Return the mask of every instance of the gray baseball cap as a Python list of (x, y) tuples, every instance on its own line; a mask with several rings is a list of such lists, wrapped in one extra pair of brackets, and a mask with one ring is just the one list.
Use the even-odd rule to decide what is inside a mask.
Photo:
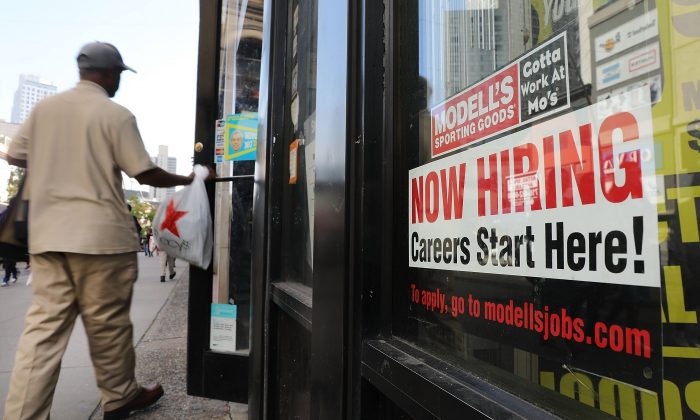
[(93, 42), (85, 45), (80, 49), (77, 59), (79, 69), (114, 69), (129, 70), (136, 73), (134, 69), (124, 64), (121, 55), (115, 46), (111, 44), (102, 42)]

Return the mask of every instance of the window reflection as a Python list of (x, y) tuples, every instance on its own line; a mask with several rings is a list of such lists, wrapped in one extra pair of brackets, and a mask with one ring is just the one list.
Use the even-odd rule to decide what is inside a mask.
[(285, 113), (287, 115), (284, 139), (286, 158), (285, 173), (281, 176), (284, 191), (280, 222), (282, 231), (282, 267), (281, 280), (299, 282), (311, 287), (313, 270), (314, 195), (315, 181), (315, 125), (316, 91), (317, 2), (312, 0), (294, 0), (289, 2), (289, 15), (286, 58), (287, 90)]
[[(592, 106), (599, 117), (636, 109), (643, 102), (647, 113), (654, 113), (654, 128), (647, 130), (648, 146), (641, 155), (654, 156), (652, 141), (656, 140), (656, 165), (670, 160), (659, 152), (658, 136), (664, 134), (662, 121), (671, 116), (665, 84), (669, 79), (662, 59), (670, 56), (663, 49), (664, 27), (653, 0), (640, 2), (555, 0), (416, 0), (407, 4), (399, 51), (401, 73), (399, 85), (401, 130), (399, 136), (407, 142), (407, 169), (412, 170), (498, 140), (510, 134), (527, 131), (529, 144), (538, 141), (538, 126), (563, 115), (558, 133), (578, 125), (576, 110)], [(534, 337), (494, 325), (487, 328), (474, 319), (425, 310), (420, 301), (395, 298), (394, 316), (399, 324), (394, 333), (468, 370), (473, 370), (519, 394), (526, 394), (533, 383), (611, 414), (623, 416), (652, 393), (623, 384), (619, 376), (612, 380), (600, 372), (621, 371), (603, 356), (598, 359), (596, 373), (576, 368), (582, 359), (574, 346), (541, 337)], [(395, 290), (412, 290), (442, 293), (453, 312), (449, 297), (471, 295), (498, 306), (525, 302), (527, 310), (544, 311), (566, 308), (587, 323), (594, 319), (624, 325), (644, 319), (659, 340), (661, 333), (655, 310), (660, 306), (659, 288), (632, 288), (621, 285), (594, 285), (595, 293), (581, 282), (535, 277), (422, 268), (413, 264), (395, 284)], [(527, 120), (484, 137), (474, 144), (435, 153), (433, 111), (448, 111), (451, 99), (509, 70), (517, 61), (546, 51), (556, 41), (565, 45), (567, 103), (533, 122)], [(493, 216), (493, 223), (510, 224), (515, 217), (524, 228), (535, 219), (533, 214), (549, 210), (523, 203), (544, 200), (532, 178), (510, 176), (502, 179), (505, 191), (528, 191), (528, 195), (505, 195), (512, 209), (527, 208), (507, 221), (503, 217)], [(583, 157), (577, 161), (590, 166), (590, 150), (565, 140), (556, 153)], [(564, 206), (573, 207), (579, 192), (567, 183), (560, 198)], [(433, 245), (433, 255), (453, 255), (457, 241)], [(486, 256), (506, 267), (510, 260), (502, 254)], [(644, 183), (655, 182), (652, 165), (646, 167)], [(593, 186), (592, 178), (580, 177), (576, 188)], [(471, 226), (457, 226), (466, 232), (441, 232), (434, 235), (466, 235)], [(561, 188), (560, 176), (550, 171), (547, 179)], [(618, 391), (626, 394), (626, 401), (608, 401)], [(467, 191), (463, 200), (477, 202), (476, 191)], [(551, 86), (552, 79), (539, 74), (540, 86)], [(699, 60), (685, 55), (688, 69)], [(656, 383), (661, 384), (661, 369), (655, 366)], [(662, 263), (668, 246), (660, 240)], [(509, 162), (505, 159), (507, 171), (518, 173)], [(667, 173), (674, 174), (679, 168), (666, 166)], [(503, 154), (492, 158), (503, 165)], [(647, 199), (655, 205), (656, 193)], [(478, 103), (487, 107), (488, 99)], [(654, 342), (658, 352), (662, 344)], [(672, 150), (671, 141), (664, 146)], [(435, 196), (443, 197), (444, 189)]]
[[(249, 345), (251, 260), (251, 245), (253, 182), (252, 178), (242, 178), (229, 183), (216, 183), (215, 208), (215, 231), (213, 304), (236, 305), (235, 345), (223, 344), (224, 351), (247, 351)], [(225, 119), (233, 114), (254, 115), (258, 109), (258, 100), (262, 38), (262, 22), (263, 0), (251, 0), (245, 1), (229, 0), (223, 2), (221, 47), (221, 64), (219, 90), (219, 119)], [(217, 163), (217, 175), (221, 177), (236, 175), (253, 176), (255, 160), (224, 160)], [(241, 135), (238, 130), (234, 134)]]

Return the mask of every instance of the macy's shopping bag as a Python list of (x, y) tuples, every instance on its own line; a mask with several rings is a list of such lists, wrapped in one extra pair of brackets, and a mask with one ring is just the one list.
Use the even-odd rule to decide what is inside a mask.
[(208, 268), (211, 260), (213, 244), (212, 222), (207, 194), (204, 183), (209, 171), (206, 167), (197, 164), (194, 169), (194, 179), (192, 183), (176, 193), (166, 202), (160, 205), (153, 222), (153, 231), (159, 249), (170, 255), (184, 260), (203, 269)]

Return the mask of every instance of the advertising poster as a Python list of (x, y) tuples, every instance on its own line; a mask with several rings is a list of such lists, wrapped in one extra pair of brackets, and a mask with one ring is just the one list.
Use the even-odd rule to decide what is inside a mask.
[(590, 64), (581, 62), (581, 39), (588, 36), (586, 28), (580, 28), (579, 16), (581, 12), (579, 8), (579, 2), (584, 7), (585, 2), (581, 3), (581, 0), (529, 0), (531, 9), (530, 18), (530, 37), (533, 48), (545, 42), (555, 34), (566, 32), (566, 37), (568, 60), (569, 83), (572, 95), (576, 95), (576, 91), (583, 88), (583, 82), (582, 78), (583, 68)]
[[(576, 20), (579, 0), (530, 0), (532, 10), (531, 19), (532, 38), (535, 44), (542, 42), (561, 29), (571, 25)], [(579, 28), (573, 28), (577, 31)]]
[(250, 160), (255, 160), (257, 147), (257, 136), (258, 126), (257, 113), (244, 113), (242, 114), (234, 114), (230, 115), (226, 118), (225, 153), (225, 160), (241, 161)]
[(657, 147), (657, 173), (662, 176), (663, 184), (660, 189), (663, 200), (659, 205), (659, 240), (664, 290), (662, 304), (664, 371), (664, 395), (658, 402), (659, 410), (668, 419), (692, 419), (700, 417), (700, 326), (700, 201), (700, 74), (697, 63), (700, 55), (700, 5), (696, 2), (656, 1), (657, 8), (662, 59), (662, 91), (660, 100), (653, 108), (655, 142)]
[[(700, 309), (700, 225), (700, 76), (697, 69), (697, 61), (700, 56), (700, 2), (656, 1), (656, 10), (647, 10), (645, 2), (630, 5), (611, 20), (616, 30), (606, 30), (595, 36), (596, 62), (600, 57), (598, 47), (615, 43), (608, 62), (646, 43), (655, 42), (655, 33), (659, 36), (660, 67), (646, 77), (614, 85), (599, 96), (610, 100), (605, 102), (611, 112), (628, 109), (627, 96), (617, 96), (644, 85), (651, 95), (658, 197), (658, 237), (661, 283), (661, 315), (663, 343), (663, 392), (652, 393), (631, 384), (622, 382), (614, 375), (605, 376), (583, 371), (569, 370), (569, 366), (554, 360), (539, 359), (539, 384), (565, 396), (620, 418), (639, 419), (694, 419), (700, 417), (700, 328), (698, 313)], [(628, 49), (619, 48), (617, 38), (606, 36), (618, 33), (619, 29), (632, 28), (640, 45), (630, 45)], [(656, 17), (658, 29), (646, 25)], [(595, 6), (613, 2), (600, 0)]]
[(568, 71), (567, 60), (566, 33), (562, 33), (489, 77), (469, 87), (431, 109), (431, 156), (436, 157), (486, 139), (492, 136), (515, 128), (522, 124), (536, 120), (569, 107)]
[(604, 101), (557, 117), (410, 170), (408, 180), (408, 262), (418, 280), (409, 284), (408, 294), (414, 316), (437, 322), (459, 322), (463, 330), (524, 349), (578, 371), (594, 373), (655, 392), (661, 391), (660, 268), (658, 240), (658, 196), (655, 171), (654, 142), (649, 90), (642, 89), (622, 94), (626, 109), (619, 110)]

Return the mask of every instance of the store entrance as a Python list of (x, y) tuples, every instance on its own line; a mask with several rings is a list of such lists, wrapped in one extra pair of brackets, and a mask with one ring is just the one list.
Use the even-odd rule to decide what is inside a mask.
[[(346, 108), (344, 86), (347, 79), (344, 61), (336, 59), (347, 55), (337, 46), (347, 46), (346, 31), (326, 30), (337, 35), (319, 39), (320, 26), (347, 27), (347, 10), (326, 3), (324, 23), (320, 24), (318, 0), (291, 0), (276, 2), (224, 0), (219, 7), (202, 0), (196, 137), (204, 146), (195, 155), (195, 163), (215, 164), (219, 181), (208, 189), (214, 220), (214, 260), (209, 270), (191, 269), (188, 333), (188, 394), (249, 404), (249, 418), (343, 418), (347, 408), (348, 294), (346, 289), (348, 238), (345, 210), (345, 142)], [(320, 99), (315, 93), (323, 86), (336, 95)], [(244, 153), (254, 139), (256, 146), (251, 154)], [(323, 47), (326, 68), (322, 70), (320, 56)]]
[(222, 4), (200, 1), (200, 35), (198, 69), (195, 162), (216, 167), (217, 183), (207, 186), (214, 223), (214, 254), (212, 263), (207, 271), (191, 267), (188, 317), (188, 394), (242, 403), (248, 403), (251, 332), (251, 293), (253, 202), (256, 135), (262, 29), (262, 0), (242, 3), (231, 1)]

